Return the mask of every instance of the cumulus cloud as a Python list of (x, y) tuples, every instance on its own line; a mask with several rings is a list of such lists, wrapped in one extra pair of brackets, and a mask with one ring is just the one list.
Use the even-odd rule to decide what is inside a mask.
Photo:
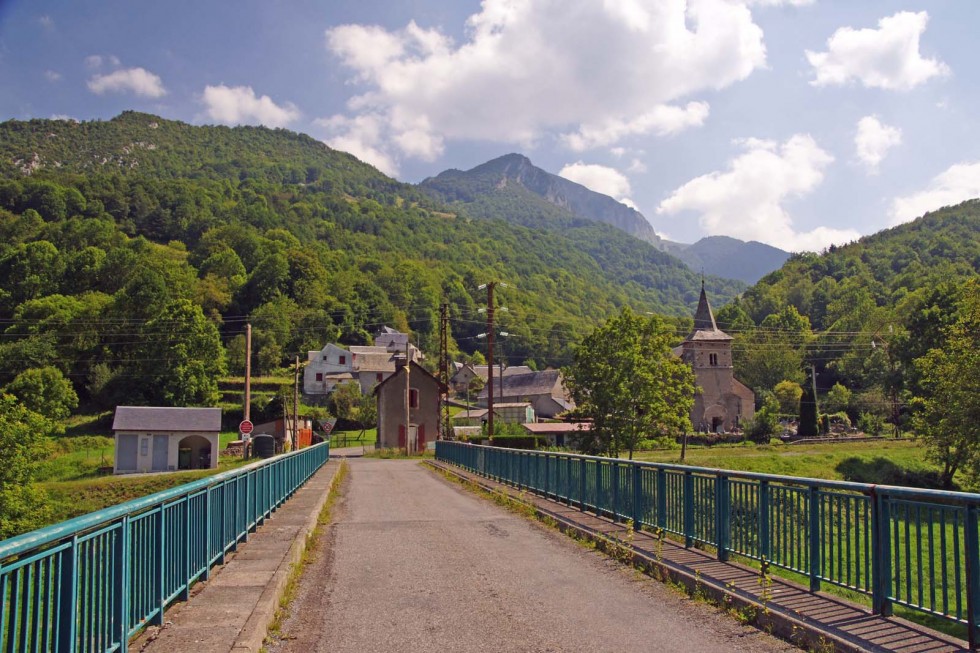
[(753, 139), (736, 141), (745, 150), (731, 161), (728, 171), (717, 171), (693, 179), (675, 190), (657, 208), (659, 214), (670, 215), (686, 211), (698, 212), (701, 229), (709, 235), (726, 235), (747, 240), (756, 240), (793, 251), (822, 249), (832, 243), (839, 243), (856, 239), (860, 235), (854, 230), (839, 230), (823, 227), (805, 233), (794, 230), (792, 218), (783, 205), (788, 200), (808, 194), (822, 183), (825, 169), (834, 159), (808, 135), (796, 134), (783, 143)]
[(701, 124), (708, 115), (708, 104), (690, 99), (697, 93), (724, 88), (744, 79), (766, 62), (763, 34), (745, 3), (721, 0), (483, 0), (479, 12), (468, 18), (464, 38), (458, 43), (438, 29), (427, 29), (412, 22), (397, 31), (376, 26), (342, 25), (326, 30), (326, 46), (351, 72), (350, 82), (365, 89), (350, 101), (348, 119), (373, 115), (384, 122), (377, 147), (388, 157), (437, 155), (446, 140), (488, 140), (530, 146), (545, 133), (560, 132), (572, 149), (613, 146), (626, 137), (641, 134), (669, 134)]
[(46, 30), (53, 30), (55, 27), (55, 23), (53, 18), (49, 15), (43, 15), (38, 18), (39, 24)]
[(858, 123), (855, 144), (857, 157), (863, 163), (870, 174), (876, 174), (880, 163), (885, 157), (890, 149), (900, 144), (902, 140), (902, 131), (898, 128), (885, 125), (878, 120), (877, 116), (872, 115), (863, 117)]
[(367, 114), (351, 118), (340, 115), (315, 120), (313, 123), (326, 130), (328, 136), (323, 142), (335, 149), (348, 152), (360, 160), (372, 165), (382, 172), (390, 176), (395, 176), (398, 172), (398, 165), (391, 155), (386, 152), (382, 139), (384, 131), (384, 119), (379, 116)]
[(121, 66), (121, 61), (115, 55), (90, 55), (84, 59), (85, 66), (91, 69), (96, 69), (100, 68), (104, 65), (117, 66)]
[(247, 86), (228, 87), (224, 85), (212, 86), (208, 85), (201, 96), (206, 109), (206, 115), (217, 122), (230, 125), (247, 124), (259, 124), (271, 127), (284, 127), (300, 117), (300, 111), (290, 102), (279, 106), (267, 95), (257, 96), (252, 88)]
[(946, 64), (936, 59), (924, 58), (920, 52), (920, 38), (928, 23), (928, 12), (902, 12), (878, 20), (878, 29), (854, 29), (848, 26), (839, 29), (827, 40), (827, 52), (806, 51), (806, 55), (817, 76), (811, 83), (816, 86), (843, 85), (856, 80), (866, 87), (890, 90), (906, 91), (922, 84), (934, 77), (947, 75), (951, 72)]
[(705, 102), (690, 102), (684, 107), (660, 105), (647, 112), (628, 120), (616, 118), (608, 118), (600, 124), (582, 125), (576, 132), (562, 135), (562, 139), (569, 148), (575, 151), (582, 151), (615, 143), (628, 136), (655, 133), (659, 135), (667, 135), (676, 133), (688, 128), (702, 125), (709, 115), (709, 105)]
[(613, 168), (595, 164), (588, 164), (581, 161), (566, 165), (559, 171), (558, 175), (564, 178), (584, 186), (596, 192), (610, 196), (631, 207), (636, 208), (635, 204), (629, 198), (631, 191), (630, 181), (625, 175)]
[(891, 224), (895, 225), (910, 221), (930, 211), (957, 204), (966, 200), (980, 197), (980, 162), (968, 163), (957, 163), (934, 178), (924, 190), (905, 196), (894, 199), (890, 210)]
[(52, 70), (46, 70), (44, 73), (45, 78), (50, 82), (56, 82), (62, 80), (62, 74), (56, 71)]
[(791, 6), (800, 7), (814, 4), (816, 0), (748, 0), (747, 3), (750, 6), (761, 6), (765, 7), (784, 6)]
[(130, 92), (140, 97), (159, 98), (167, 94), (160, 77), (142, 68), (136, 68), (121, 69), (107, 74), (96, 74), (87, 83), (88, 87), (93, 93), (101, 95), (107, 92), (123, 93)]

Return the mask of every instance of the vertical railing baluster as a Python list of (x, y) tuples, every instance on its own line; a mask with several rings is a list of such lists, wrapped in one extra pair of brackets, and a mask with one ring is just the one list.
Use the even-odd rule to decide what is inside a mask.
[(821, 530), (820, 497), (818, 487), (809, 485), (808, 492), (809, 497), (808, 508), (809, 537), (808, 542), (809, 580), (811, 591), (818, 591), (820, 587), (821, 561)]
[(728, 550), (731, 536), (730, 503), (730, 486), (729, 479), (723, 475), (718, 475), (715, 480), (715, 524), (717, 552), (717, 558), (721, 561), (727, 561), (729, 556)]
[(695, 490), (694, 477), (691, 471), (684, 471), (683, 496), (683, 526), (685, 542), (685, 547), (689, 548), (694, 544), (695, 529), (694, 516), (695, 518), (694, 503), (694, 496)]
[(643, 524), (643, 508), (642, 467), (634, 461), (632, 467), (632, 518), (634, 531), (640, 532)]
[(968, 637), (971, 649), (976, 649), (980, 641), (980, 635), (976, 630), (980, 624), (980, 560), (978, 556), (980, 552), (980, 543), (978, 543), (978, 521), (976, 505), (967, 505), (965, 517), (964, 550), (966, 563), (967, 585)]

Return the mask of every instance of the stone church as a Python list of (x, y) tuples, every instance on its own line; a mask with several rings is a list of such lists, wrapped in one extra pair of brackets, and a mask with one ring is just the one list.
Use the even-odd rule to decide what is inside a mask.
[(698, 432), (727, 432), (744, 425), (745, 421), (754, 417), (754, 391), (734, 378), (732, 358), (732, 337), (718, 329), (702, 282), (699, 302), (694, 318), (694, 328), (683, 344), (674, 349), (674, 353), (691, 366), (695, 374), (696, 390), (695, 401), (690, 416), (694, 430)]

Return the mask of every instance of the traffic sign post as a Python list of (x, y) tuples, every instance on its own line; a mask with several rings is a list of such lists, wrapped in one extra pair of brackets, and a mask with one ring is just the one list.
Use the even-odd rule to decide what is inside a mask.
[(250, 420), (246, 419), (241, 422), (239, 426), (239, 430), (242, 435), (249, 435), (253, 431), (254, 427), (253, 423)]

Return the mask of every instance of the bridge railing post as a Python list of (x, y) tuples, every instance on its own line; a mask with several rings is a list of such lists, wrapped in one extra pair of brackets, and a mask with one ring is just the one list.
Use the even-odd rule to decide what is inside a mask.
[(725, 475), (718, 475), (715, 479), (715, 515), (717, 558), (721, 561), (727, 561), (729, 556), (728, 550), (730, 545), (731, 533), (730, 504), (730, 481)]

